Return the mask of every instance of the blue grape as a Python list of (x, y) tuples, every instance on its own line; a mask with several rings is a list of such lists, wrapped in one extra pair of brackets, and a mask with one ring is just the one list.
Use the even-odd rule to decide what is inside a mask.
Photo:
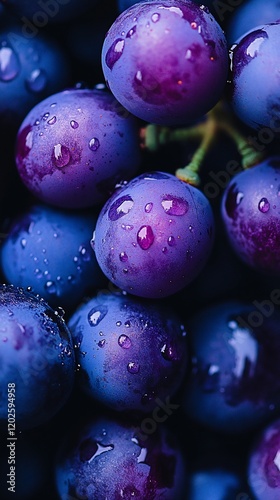
[(55, 476), (59, 499), (74, 498), (84, 498), (88, 500), (134, 498), (149, 500), (160, 498), (167, 500), (181, 500), (186, 499), (188, 475), (186, 461), (172, 434), (161, 427), (158, 432), (148, 436), (146, 440), (142, 441), (138, 438), (134, 428), (131, 423), (100, 417), (82, 423), (71, 429), (71, 443), (66, 435), (60, 444), (55, 463)]
[(226, 40), (223, 31), (205, 6), (200, 6), (189, 0), (152, 0), (134, 4), (119, 15), (109, 30), (105, 38), (101, 54), (104, 77), (110, 89), (120, 103), (133, 114), (146, 121), (166, 125), (175, 125), (191, 123), (199, 119), (214, 106), (221, 97), (225, 87), (228, 71), (228, 56)]
[(248, 473), (248, 482), (255, 499), (258, 500), (277, 500), (280, 495), (280, 468), (279, 464), (280, 450), (280, 420), (277, 419), (264, 427), (256, 436), (249, 452), (247, 475)]
[(32, 205), (28, 210), (17, 215), (10, 223), (9, 232), (2, 245), (0, 262), (5, 281), (14, 285), (24, 287), (32, 287), (33, 291), (43, 297), (53, 307), (61, 306), (69, 311), (76, 306), (89, 292), (101, 287), (106, 282), (89, 244), (92, 231), (92, 225), (96, 220), (96, 216), (86, 211), (75, 213), (42, 205)]
[(278, 69), (280, 62), (280, 55), (278, 50), (280, 38), (280, 20), (270, 24), (262, 25), (255, 29), (253, 29), (240, 38), (236, 42), (231, 48), (231, 69), (229, 77), (231, 82), (229, 88), (229, 100), (233, 110), (240, 120), (253, 129), (261, 130), (267, 128), (272, 129), (272, 135), (269, 130), (270, 136), (270, 142), (279, 132), (279, 106), (280, 98)]
[(236, 434), (258, 429), (280, 412), (280, 367), (278, 362), (280, 345), (279, 330), (280, 312), (274, 308), (273, 304), (269, 307), (266, 301), (253, 304), (238, 300), (230, 300), (213, 304), (198, 310), (186, 323), (189, 333), (192, 362), (191, 376), (187, 380), (184, 388), (183, 403), (185, 413), (193, 420), (212, 430), (227, 434)]
[(230, 243), (235, 252), (245, 263), (256, 271), (266, 275), (279, 275), (280, 271), (279, 245), (280, 231), (279, 217), (280, 209), (280, 199), (279, 195), (280, 183), (280, 157), (271, 157), (256, 166), (238, 173), (229, 183), (223, 195), (221, 209), (223, 223)]
[(97, 260), (103, 273), (118, 287), (134, 295), (150, 298), (159, 298), (168, 296), (180, 290), (188, 284), (201, 272), (211, 253), (214, 235), (214, 219), (210, 203), (200, 190), (181, 181), (171, 174), (162, 172), (148, 172), (133, 179), (124, 187), (113, 194), (100, 211), (95, 230), (93, 245)]
[(0, 285), (0, 292), (0, 364), (1, 368), (0, 389), (3, 396), (0, 403), (0, 424), (2, 429), (7, 429), (7, 397), (15, 404), (17, 430), (29, 429), (48, 422), (64, 405), (72, 393), (75, 377), (75, 361), (72, 340), (70, 333), (63, 318), (50, 307), (46, 301), (26, 290), (9, 285)]
[(128, 296), (104, 292), (100, 293), (79, 306), (67, 322), (77, 349), (77, 361), (80, 367), (79, 374), (79, 386), (83, 392), (101, 402), (108, 407), (118, 411), (134, 410), (148, 412), (154, 409), (157, 405), (157, 401), (172, 397), (182, 384), (188, 364), (187, 346), (184, 329), (177, 315), (171, 310), (167, 311), (158, 304), (141, 301)]
[(108, 197), (117, 182), (134, 176), (141, 160), (137, 120), (126, 112), (110, 93), (102, 90), (79, 89), (73, 88), (50, 96), (34, 107), (24, 119), (18, 132), (16, 146), (16, 163), (21, 180), (36, 197), (48, 204), (64, 208), (83, 208), (103, 203)]

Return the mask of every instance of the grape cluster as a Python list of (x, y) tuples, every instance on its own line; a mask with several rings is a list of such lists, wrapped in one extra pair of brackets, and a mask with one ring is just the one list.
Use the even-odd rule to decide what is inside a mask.
[(0, 133), (1, 155), (0, 186), (0, 423), (0, 499), (37, 500), (280, 500), (280, 154), (279, 145), (280, 119), (279, 69), (280, 18), (279, 1), (249, 0), (243, 2), (182, 0), (84, 0), (0, 0)]

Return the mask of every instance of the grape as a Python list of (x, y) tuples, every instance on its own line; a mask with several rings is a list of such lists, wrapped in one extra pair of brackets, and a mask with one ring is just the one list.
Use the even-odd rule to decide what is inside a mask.
[(104, 202), (117, 182), (127, 177), (131, 178), (136, 172), (141, 160), (138, 136), (138, 121), (126, 112), (110, 93), (102, 90), (79, 89), (73, 88), (50, 96), (41, 102), (30, 111), (23, 121), (18, 132), (16, 147), (16, 160), (18, 171), (22, 181), (35, 196), (46, 203), (64, 208), (84, 208)]
[(186, 379), (183, 399), (185, 414), (210, 429), (229, 434), (243, 433), (259, 428), (280, 411), (279, 372), (280, 368), (278, 362), (280, 345), (279, 330), (280, 312), (265, 301), (251, 303), (243, 301), (233, 300), (216, 303), (201, 309), (186, 322), (190, 337), (190, 347), (192, 359), (192, 372), (190, 378)]
[(143, 120), (154, 123), (166, 125), (176, 125), (190, 123), (200, 118), (214, 106), (222, 95), (226, 82), (228, 71), (228, 56), (226, 42), (222, 29), (206, 7), (197, 5), (190, 0), (158, 0), (137, 3), (122, 12), (112, 25), (105, 38), (101, 54), (104, 76), (110, 89), (117, 99), (128, 110)]
[(129, 410), (152, 411), (157, 404), (158, 399), (162, 400), (172, 397), (179, 388), (184, 378), (188, 362), (186, 338), (186, 334), (178, 317), (171, 311), (166, 310), (155, 303), (144, 302), (124, 295), (104, 293), (99, 293), (84, 304), (80, 305), (70, 318), (68, 324), (75, 344), (78, 348), (77, 361), (80, 366), (80, 387), (85, 393), (113, 409), (119, 411)]
[(74, 498), (83, 498), (88, 500), (132, 498), (151, 500), (159, 498), (166, 500), (182, 500), (186, 498), (187, 488), (187, 476), (185, 460), (179, 447), (172, 438), (172, 434), (161, 427), (158, 433), (147, 436), (146, 440), (139, 439), (133, 426), (128, 422), (124, 422), (105, 417), (99, 417), (79, 424), (71, 431), (71, 443), (67, 435), (61, 443), (55, 465), (56, 482), (59, 499)]
[(280, 21), (275, 21), (274, 23), (263, 25), (248, 32), (231, 47), (231, 68), (230, 77), (231, 83), (229, 87), (229, 100), (236, 115), (247, 125), (253, 129), (261, 129), (268, 128), (272, 130), (272, 136), (279, 133), (279, 100), (280, 100), (278, 67), (280, 63), (280, 56), (278, 51), (280, 36)]
[(280, 229), (279, 220), (280, 200), (279, 196), (280, 182), (280, 157), (271, 157), (254, 167), (237, 174), (229, 183), (224, 193), (221, 208), (222, 218), (229, 241), (236, 254), (248, 265), (257, 271), (269, 275), (279, 275), (280, 271), (279, 246), (279, 233)]
[(258, 433), (250, 450), (248, 464), (248, 481), (255, 499), (258, 500), (276, 500), (280, 494), (280, 467), (279, 463), (280, 457), (280, 420), (278, 419), (266, 426)]
[(112, 195), (100, 211), (95, 230), (93, 245), (97, 260), (103, 273), (118, 287), (134, 295), (150, 298), (161, 298), (173, 294), (187, 285), (197, 276), (206, 263), (211, 252), (214, 235), (214, 219), (210, 204), (205, 196), (198, 189), (179, 180), (172, 174), (157, 171), (139, 175)]
[(87, 211), (75, 213), (42, 205), (32, 205), (28, 210), (17, 215), (10, 223), (9, 232), (2, 245), (0, 261), (3, 274), (6, 282), (23, 287), (32, 287), (33, 291), (39, 294), (53, 307), (61, 306), (69, 311), (77, 305), (88, 292), (102, 286), (105, 281), (89, 243), (93, 224), (97, 217)]
[(75, 376), (75, 362), (72, 341), (69, 331), (63, 319), (42, 299), (26, 290), (12, 286), (0, 285), (0, 311), (1, 337), (0, 350), (1, 372), (0, 387), (3, 397), (0, 403), (0, 422), (1, 428), (7, 429), (7, 396), (3, 396), (9, 394), (9, 398), (16, 408), (16, 420), (17, 430), (32, 428), (47, 422), (59, 411), (66, 402), (72, 392)]

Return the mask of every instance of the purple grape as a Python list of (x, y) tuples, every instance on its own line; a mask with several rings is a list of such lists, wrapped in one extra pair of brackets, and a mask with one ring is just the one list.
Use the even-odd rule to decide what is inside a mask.
[(220, 26), (204, 5), (199, 6), (190, 0), (152, 0), (134, 4), (119, 15), (109, 30), (105, 38), (102, 50), (102, 67), (107, 84), (118, 101), (133, 114), (146, 121), (165, 125), (175, 125), (191, 123), (199, 119), (214, 106), (221, 97), (225, 86), (228, 72), (228, 54), (225, 36)]
[(242, 37), (238, 39), (231, 49), (231, 72), (230, 76), (231, 84), (229, 88), (229, 96), (230, 102), (235, 113), (245, 124), (254, 129), (259, 129), (270, 128), (275, 135), (279, 133), (280, 105), (279, 106), (280, 97), (278, 68), (280, 64), (280, 54), (278, 49), (280, 40), (280, 21), (275, 21), (274, 23), (263, 25), (251, 30)]
[(61, 306), (69, 311), (78, 305), (85, 295), (105, 284), (105, 280), (90, 246), (90, 239), (92, 232), (92, 226), (96, 221), (96, 216), (86, 211), (75, 213), (42, 205), (33, 205), (23, 213), (18, 214), (10, 223), (8, 234), (2, 245), (0, 259), (1, 268), (6, 282), (23, 287), (31, 287), (34, 292), (39, 294), (53, 307)]
[(119, 500), (123, 499), (168, 500), (182, 500), (186, 498), (188, 476), (187, 465), (180, 449), (170, 433), (161, 427), (158, 432), (147, 437), (146, 441), (141, 441), (138, 437), (133, 426), (125, 422), (100, 417), (83, 423), (71, 430), (71, 442), (67, 434), (61, 443), (55, 465), (56, 482), (59, 499), (77, 498), (90, 500), (113, 499)]
[(280, 496), (280, 420), (278, 419), (264, 428), (261, 433), (257, 436), (249, 454), (248, 469), (248, 482), (255, 500), (277, 500)]
[(9, 392), (16, 408), (16, 423), (17, 429), (29, 429), (47, 422), (59, 411), (69, 398), (72, 391), (75, 377), (75, 361), (71, 336), (64, 320), (48, 305), (46, 301), (24, 289), (4, 285), (0, 285), (0, 363), (1, 369), (0, 390), (2, 394), (0, 405), (0, 422), (1, 428), (7, 429), (7, 401)]
[(108, 407), (118, 411), (133, 410), (148, 412), (154, 409), (158, 400), (164, 401), (174, 395), (182, 383), (188, 363), (187, 347), (184, 328), (176, 314), (170, 310), (166, 310), (158, 304), (143, 301), (119, 294), (100, 293), (78, 307), (69, 320), (68, 325), (77, 349), (77, 361), (79, 365), (79, 387), (89, 396), (101, 402)]
[(16, 147), (16, 163), (21, 180), (36, 197), (49, 204), (65, 208), (82, 208), (96, 205), (106, 200), (116, 183), (135, 174), (141, 159), (138, 135), (138, 121), (127, 113), (109, 92), (96, 89), (70, 89), (48, 97), (33, 108), (25, 118), (18, 132)]
[(205, 265), (212, 250), (214, 227), (213, 213), (209, 202), (202, 192), (196, 188), (183, 182), (171, 174), (160, 172), (148, 172), (137, 177), (115, 193), (105, 204), (99, 215), (96, 226), (93, 244), (97, 260), (104, 274), (118, 287), (134, 295), (150, 298), (159, 298), (171, 295), (190, 283), (199, 273)]
[(257, 271), (270, 275), (280, 275), (280, 269), (280, 161), (280, 157), (271, 157), (256, 166), (237, 174), (229, 183), (223, 195), (221, 209), (223, 222), (231, 245), (235, 252), (244, 262)]
[(255, 430), (279, 413), (280, 409), (280, 367), (279, 363), (280, 343), (279, 329), (280, 313), (272, 303), (268, 304), (266, 300), (252, 303), (236, 300), (216, 303), (198, 310), (186, 323), (190, 337), (190, 353), (192, 357), (192, 366), (191, 375), (186, 381), (183, 398), (184, 409), (187, 416), (209, 429), (226, 434), (234, 434)]

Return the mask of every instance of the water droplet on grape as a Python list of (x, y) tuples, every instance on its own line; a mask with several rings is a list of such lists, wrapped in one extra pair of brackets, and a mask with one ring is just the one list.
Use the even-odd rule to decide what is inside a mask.
[(7, 82), (13, 80), (18, 74), (20, 70), (20, 65), (19, 60), (15, 51), (11, 48), (3, 45), (0, 49), (0, 80)]
[(102, 348), (105, 346), (106, 341), (107, 340), (103, 339), (99, 341), (98, 344), (99, 347)]
[(151, 19), (153, 23), (157, 23), (160, 19), (160, 14), (156, 13), (154, 13), (153, 15), (152, 13)]
[(118, 341), (119, 346), (125, 349), (129, 349), (130, 348), (132, 343), (130, 338), (126, 335), (125, 336), (124, 334), (119, 336)]
[(88, 321), (91, 327), (92, 326), (97, 326), (103, 319), (106, 315), (108, 311), (108, 310), (107, 306), (103, 305), (101, 305), (93, 308), (92, 308), (88, 314)]
[(95, 152), (96, 151), (99, 149), (100, 145), (100, 144), (99, 140), (96, 137), (92, 138), (89, 142), (89, 146), (90, 150)]
[(79, 248), (79, 252), (83, 261), (86, 262), (88, 262), (90, 260), (90, 256), (88, 251), (87, 248), (81, 245)]
[(150, 248), (154, 241), (154, 235), (151, 226), (147, 226), (145, 225), (140, 228), (137, 234), (137, 241), (140, 247), (144, 250), (146, 250)]
[(136, 26), (133, 26), (127, 33), (126, 38), (132, 38), (136, 33)]
[(177, 216), (181, 216), (186, 214), (189, 208), (189, 205), (187, 201), (182, 198), (177, 197), (170, 195), (169, 195), (163, 199), (165, 200), (162, 200), (161, 204), (165, 212), (169, 215)]
[(53, 160), (55, 164), (58, 168), (62, 168), (68, 165), (70, 161), (71, 157), (69, 149), (65, 146), (59, 143), (54, 146), (53, 153)]
[(270, 204), (268, 200), (264, 196), (259, 202), (258, 207), (259, 211), (263, 213), (267, 213), (268, 212), (270, 208)]
[(70, 123), (71, 128), (76, 129), (80, 126), (79, 125), (77, 121), (73, 120), (71, 120)]
[(48, 120), (47, 122), (50, 126), (51, 125), (55, 124), (57, 120), (56, 116), (54, 116)]
[(150, 213), (153, 207), (153, 203), (147, 203), (145, 207), (145, 211), (146, 213)]
[(162, 346), (161, 351), (162, 355), (165, 360), (169, 361), (173, 361), (178, 359), (178, 354), (174, 345), (168, 344), (166, 343)]
[(26, 79), (26, 85), (28, 89), (29, 90), (36, 93), (42, 92), (46, 87), (47, 83), (47, 76), (44, 70), (38, 69), (36, 69), (31, 72), (30, 76)]
[(128, 369), (129, 373), (133, 374), (137, 374), (139, 372), (140, 368), (139, 364), (135, 362), (129, 362), (127, 366), (127, 371)]
[(108, 67), (108, 68), (112, 70), (114, 65), (118, 61), (122, 54), (125, 46), (125, 41), (122, 39), (118, 38), (111, 46), (108, 50), (105, 57), (105, 61)]
[(174, 237), (173, 236), (169, 236), (167, 241), (168, 245), (172, 247), (176, 245), (176, 241)]
[[(115, 221), (124, 216), (128, 214), (132, 208), (134, 204), (134, 203), (132, 199), (128, 194), (117, 199), (112, 205), (109, 210), (108, 216), (110, 220)], [(125, 229), (130, 228), (132, 227), (130, 226), (125, 226)]]
[(20, 243), (21, 243), (22, 248), (25, 248), (27, 243), (27, 240), (24, 238), (22, 238)]
[(51, 281), (47, 281), (44, 287), (46, 291), (50, 294), (55, 294), (57, 292), (57, 288), (55, 282)]
[(92, 239), (90, 241), (90, 245), (93, 250), (95, 249), (95, 232), (94, 230), (92, 237)]
[(162, 253), (166, 254), (168, 250), (167, 247), (163, 247), (162, 249)]
[(128, 258), (127, 254), (125, 252), (121, 252), (119, 255), (120, 261), (123, 262), (127, 262)]
[(122, 322), (121, 321), (117, 321), (116, 324), (116, 326), (120, 327), (122, 324)]

